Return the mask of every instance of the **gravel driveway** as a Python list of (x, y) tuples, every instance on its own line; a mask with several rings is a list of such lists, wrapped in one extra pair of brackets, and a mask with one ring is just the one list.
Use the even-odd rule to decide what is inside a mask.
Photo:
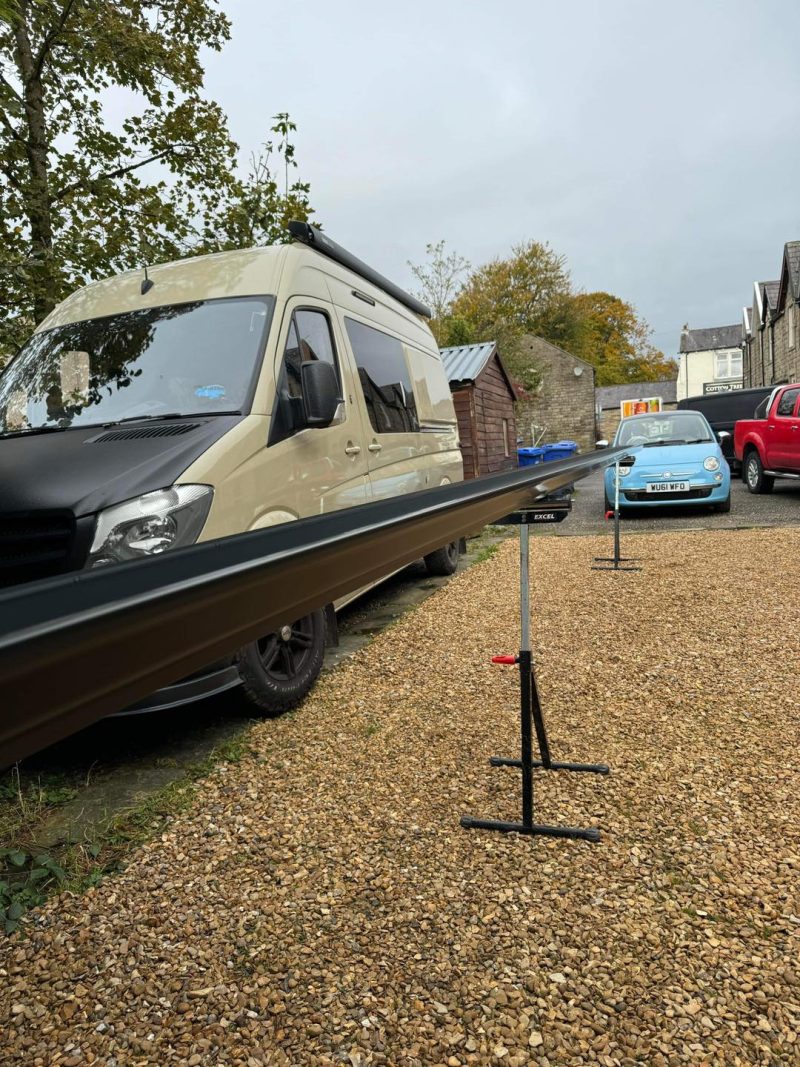
[(778, 580), (798, 559), (800, 529), (691, 532), (627, 540), (645, 570), (617, 575), (589, 569), (606, 539), (545, 537), (534, 544), (534, 627), (542, 692), (556, 758), (608, 761), (610, 777), (537, 775), (537, 815), (544, 820), (601, 827), (601, 844), (504, 836), (459, 828), (461, 813), (514, 819), (519, 807), (518, 775), (487, 766), (490, 753), (513, 753), (517, 743), (516, 672), (489, 665), (489, 655), (517, 648), (516, 545), (507, 540), (492, 559), (465, 572), (327, 676), (298, 713), (253, 728), (251, 757), (216, 770), (197, 804), (141, 850), (126, 871), (80, 897), (63, 896), (33, 913), (0, 951), (4, 995), (0, 1062), (30, 1065), (136, 1064), (345, 1065), (588, 1064), (797, 1064), (800, 1026), (800, 798), (800, 711), (796, 676), (800, 643), (797, 601)]

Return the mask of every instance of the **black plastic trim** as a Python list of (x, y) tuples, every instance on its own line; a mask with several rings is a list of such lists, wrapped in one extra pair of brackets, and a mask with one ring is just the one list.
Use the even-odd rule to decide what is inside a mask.
[(291, 220), (286, 227), (295, 239), (351, 270), (359, 276), (372, 283), (402, 304), (417, 314), (428, 319), (432, 318), (432, 311), (428, 306), (406, 292), (331, 239), (318, 228), (304, 221)]

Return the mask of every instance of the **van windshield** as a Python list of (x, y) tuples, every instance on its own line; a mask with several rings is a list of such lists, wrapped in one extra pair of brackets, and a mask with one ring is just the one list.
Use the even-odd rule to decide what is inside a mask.
[(168, 305), (67, 324), (34, 335), (0, 377), (0, 433), (50, 428), (63, 429), (139, 418), (184, 415), (203, 415), (243, 410), (251, 401), (251, 394), (274, 306), (273, 297), (245, 297)]

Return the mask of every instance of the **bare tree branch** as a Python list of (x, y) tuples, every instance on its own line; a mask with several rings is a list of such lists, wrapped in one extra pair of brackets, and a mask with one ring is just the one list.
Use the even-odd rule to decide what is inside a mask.
[(176, 144), (169, 146), (163, 150), (145, 159), (129, 165), (95, 175), (69, 184), (55, 194), (54, 200), (61, 200), (72, 192), (84, 187), (88, 184), (108, 179), (118, 178), (143, 167), (150, 163), (166, 157), (181, 149), (191, 149), (193, 153), (197, 151), (196, 146), (188, 144)]

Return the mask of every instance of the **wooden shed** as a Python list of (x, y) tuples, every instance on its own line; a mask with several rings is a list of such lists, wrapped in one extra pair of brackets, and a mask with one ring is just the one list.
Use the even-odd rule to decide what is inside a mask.
[(514, 410), (516, 395), (511, 381), (498, 353), (494, 341), (480, 344), (449, 347), (441, 350), (442, 359), (449, 381), (457, 417), (464, 467), (464, 478), (469, 478), (517, 467), (516, 425)]

